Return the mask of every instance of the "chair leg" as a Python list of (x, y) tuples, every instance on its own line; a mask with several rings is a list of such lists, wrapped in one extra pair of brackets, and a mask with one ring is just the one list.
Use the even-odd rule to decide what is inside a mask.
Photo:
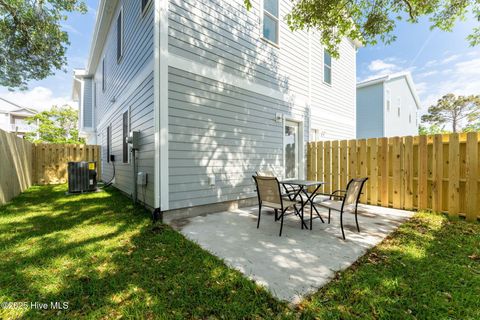
[(320, 219), (322, 222), (323, 224), (324, 222), (324, 221), (322, 217), (314, 205), (313, 208), (315, 211), (317, 215)]
[(342, 235), (344, 240), (346, 240), (343, 226), (343, 211), (341, 211), (340, 214), (340, 220)]
[(257, 230), (259, 227), (261, 215), (261, 204), (259, 204), (258, 221), (257, 219)]
[(331, 210), (330, 208), (328, 211), (328, 224), (330, 224)]
[(355, 210), (355, 219), (358, 233), (359, 232), (360, 232), (359, 224), (358, 222), (357, 211), (357, 207)]
[(281, 215), (281, 225), (279, 235), (280, 237), (282, 234), (283, 227), (283, 223), (285, 212), (287, 210), (284, 210)]
[(275, 221), (278, 221), (278, 209), (274, 209), (275, 215)]
[(312, 217), (313, 211), (313, 203), (311, 203), (310, 216), (310, 230), (312, 230), (312, 225), (313, 215)]

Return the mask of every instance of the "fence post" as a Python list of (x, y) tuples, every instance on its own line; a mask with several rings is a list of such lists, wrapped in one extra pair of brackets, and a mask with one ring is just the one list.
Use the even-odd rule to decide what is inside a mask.
[(467, 134), (466, 149), (466, 190), (469, 194), (466, 200), (466, 217), (467, 221), (475, 221), (479, 215), (478, 200), (478, 182), (479, 176), (478, 167), (479, 163), (478, 154), (478, 132), (470, 132)]
[(460, 199), (459, 195), (460, 187), (460, 152), (459, 135), (456, 133), (454, 133), (449, 136), (449, 170), (448, 193), (448, 212), (450, 216), (457, 217), (459, 212)]
[(432, 176), (432, 209), (438, 212), (442, 212), (442, 208), (443, 178), (443, 138), (441, 134), (434, 135), (433, 151)]

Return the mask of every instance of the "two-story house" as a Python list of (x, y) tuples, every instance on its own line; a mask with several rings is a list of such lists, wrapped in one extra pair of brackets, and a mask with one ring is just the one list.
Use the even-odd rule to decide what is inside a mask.
[(36, 126), (27, 124), (25, 120), (27, 118), (36, 115), (37, 111), (29, 108), (23, 107), (15, 103), (4, 98), (0, 98), (0, 129), (8, 132), (12, 132), (22, 137), (26, 133), (32, 132), (36, 130)]
[(357, 139), (384, 137), (418, 135), (418, 111), (421, 105), (413, 80), (409, 72), (381, 76), (357, 83)]
[[(306, 169), (305, 156), (305, 142), (316, 139), (355, 139), (356, 53), (358, 42), (346, 39), (340, 44), (340, 59), (333, 59), (321, 46), (318, 34), (306, 31), (292, 33), (283, 18), (291, 8), (291, 1), (269, 0), (253, 1), (253, 8), (247, 11), (242, 0), (145, 0), (139, 1), (117, 0), (101, 0), (99, 7), (89, 60), (85, 69), (74, 71), (74, 97), (79, 101), (81, 113), (81, 129), (90, 141), (103, 146), (102, 163), (104, 180), (109, 180), (115, 172), (114, 186), (129, 194), (133, 192), (136, 172), (148, 173), (147, 184), (138, 187), (138, 198), (149, 206), (167, 211), (205, 205), (219, 208), (240, 202), (246, 203), (255, 196), (252, 176), (257, 170), (269, 169), (286, 178), (304, 177)], [(133, 168), (130, 147), (124, 140), (133, 131), (140, 131), (140, 147), (137, 153), (137, 168)]]

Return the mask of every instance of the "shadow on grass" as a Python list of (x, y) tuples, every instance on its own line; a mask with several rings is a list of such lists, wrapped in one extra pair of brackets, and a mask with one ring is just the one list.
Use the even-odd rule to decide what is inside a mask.
[(298, 309), (302, 311), (302, 319), (313, 319), (317, 318), (328, 319), (380, 318), (389, 319), (444, 319), (448, 318), (465, 319), (480, 319), (480, 300), (477, 296), (480, 292), (480, 223), (473, 224), (458, 220), (450, 221), (445, 216), (428, 213), (419, 213), (379, 246), (373, 249), (347, 270), (341, 273), (328, 285), (302, 303)]
[(210, 316), (229, 318), (244, 318), (259, 317), (264, 318), (287, 317), (292, 314), (286, 305), (277, 301), (268, 293), (243, 277), (237, 272), (226, 267), (222, 261), (204, 251), (164, 224), (152, 229), (147, 211), (132, 206), (130, 200), (114, 190), (77, 196), (65, 196), (65, 186), (58, 187), (35, 187), (0, 209), (0, 249), (3, 258), (0, 267), (0, 301), (34, 301), (48, 303), (57, 301), (70, 303), (67, 310), (0, 310), (0, 318), (49, 318), (53, 317), (74, 318), (114, 318), (122, 316), (136, 318), (203, 318)]

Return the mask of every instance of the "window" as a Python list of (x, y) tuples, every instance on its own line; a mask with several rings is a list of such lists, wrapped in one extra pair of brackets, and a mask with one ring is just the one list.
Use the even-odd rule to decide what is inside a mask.
[(397, 109), (398, 117), (400, 117), (401, 102), (401, 98), (399, 97), (397, 100), (397, 104), (398, 108)]
[(121, 62), (120, 61), (123, 55), (124, 39), (124, 35), (123, 16), (123, 9), (121, 9), (117, 19), (117, 62)]
[(278, 0), (263, 0), (263, 38), (273, 43), (278, 45), (279, 41), (279, 4)]
[(105, 92), (106, 88), (106, 73), (105, 58), (103, 58), (102, 63), (102, 91)]
[(332, 82), (332, 61), (331, 56), (329, 52), (325, 50), (324, 53), (324, 79), (323, 81), (328, 84), (331, 84)]
[(146, 12), (145, 11), (147, 7), (150, 2), (150, 0), (141, 0), (141, 6), (142, 12)]
[(411, 125), (412, 121), (412, 117), (410, 113), (409, 115), (409, 122)]
[(129, 114), (128, 110), (123, 113), (123, 163), (127, 163), (129, 162), (128, 149), (128, 144), (126, 140), (129, 134)]
[(390, 90), (387, 89), (386, 92), (386, 107), (387, 111), (390, 111), (391, 103), (391, 97)]
[(398, 117), (400, 117), (400, 107), (397, 108)]
[(110, 162), (110, 158), (111, 142), (111, 126), (108, 126), (107, 129), (107, 162)]

